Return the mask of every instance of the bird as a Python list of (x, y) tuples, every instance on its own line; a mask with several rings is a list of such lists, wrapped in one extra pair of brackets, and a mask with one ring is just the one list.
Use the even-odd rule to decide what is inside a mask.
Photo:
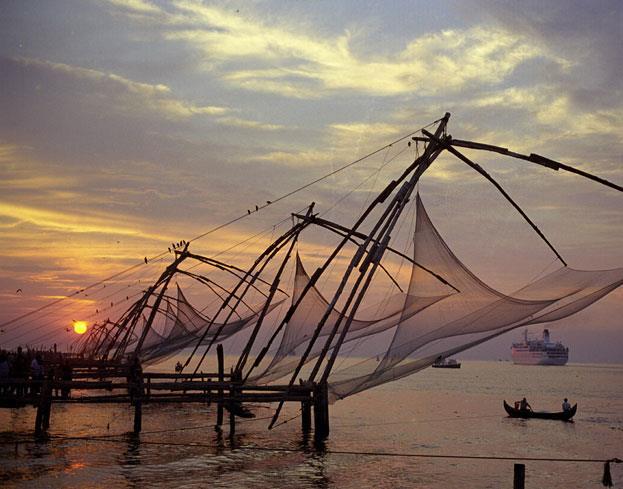
[(16, 294), (20, 293), (23, 291), (21, 290), (23, 289), (19, 288), (16, 290)]
[(144, 261), (146, 265), (148, 262), (148, 261), (147, 257), (144, 257)]
[(255, 210), (258, 211), (259, 209), (258, 205), (255, 205)]
[(272, 204), (272, 201), (268, 200), (266, 202), (267, 206), (268, 205)]
[(251, 212), (250, 209), (249, 211), (248, 209), (247, 212), (250, 216)]
[(172, 248), (168, 247), (168, 252), (171, 253), (171, 249)]

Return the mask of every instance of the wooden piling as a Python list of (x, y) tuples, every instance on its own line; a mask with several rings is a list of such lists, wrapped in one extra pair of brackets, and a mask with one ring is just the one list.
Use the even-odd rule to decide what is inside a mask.
[(132, 374), (134, 385), (134, 393), (135, 391), (134, 404), (135, 409), (134, 418), (134, 424), (133, 428), (134, 434), (138, 435), (142, 429), (142, 402), (144, 395), (144, 389), (143, 374), (141, 365), (137, 360), (135, 364), (132, 368)]
[(519, 464), (515, 463), (514, 466), (514, 476), (513, 489), (525, 489), (525, 464)]
[(134, 424), (133, 428), (134, 434), (138, 435), (141, 431), (142, 427), (142, 401), (140, 397), (136, 397), (134, 404), (135, 409), (134, 418)]
[(328, 395), (328, 385), (325, 381), (316, 385), (314, 391), (314, 437), (316, 441), (324, 441), (328, 436), (330, 431), (329, 422)]
[(235, 434), (235, 415), (237, 398), (236, 397), (236, 392), (235, 383), (237, 379), (237, 375), (236, 377), (232, 369), (230, 378), (229, 401), (229, 435), (231, 439)]
[(40, 397), (38, 404), (37, 409), (35, 420), (35, 437), (40, 438), (43, 434), (43, 430), (42, 423), (44, 406), (43, 405), (43, 399)]
[[(308, 400), (301, 401), (301, 415), (302, 429), (303, 433), (308, 433), (311, 429), (311, 390), (310, 392), (310, 396)], [(305, 382), (301, 379), (300, 380), (301, 386), (305, 386)]]
[[(217, 391), (218, 400), (217, 405), (217, 418), (215, 428), (216, 431), (220, 431), (223, 423), (223, 400), (224, 390), (220, 386)], [(218, 376), (218, 381), (221, 386), (224, 380), (224, 355), (223, 348), (222, 344), (218, 344), (217, 347)]]
[(49, 428), (50, 424), (51, 407), (52, 399), (52, 383), (50, 377), (49, 379), (44, 380), (40, 386), (39, 397), (35, 422), (35, 437), (42, 437)]

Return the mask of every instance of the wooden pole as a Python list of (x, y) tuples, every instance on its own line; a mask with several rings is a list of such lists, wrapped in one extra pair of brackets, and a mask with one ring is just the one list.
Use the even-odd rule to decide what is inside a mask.
[(44, 383), (42, 387), (42, 400), (44, 408), (43, 412), (42, 427), (44, 431), (48, 431), (50, 424), (51, 409), (52, 401), (52, 384), (50, 379), (47, 379)]
[[(280, 280), (283, 272), (291, 256), (293, 250), (298, 240), (299, 234), (302, 229), (310, 223), (307, 221), (300, 227), (299, 231), (292, 236), (290, 245), (282, 262), (272, 282), (268, 296), (264, 306), (258, 318), (248, 341), (236, 365), (236, 371), (242, 373), (254, 342), (266, 316), (269, 312), (271, 303), (274, 296), (278, 289)], [(306, 217), (310, 217), (313, 210), (314, 202), (307, 209)], [(253, 366), (249, 371), (249, 375), (253, 368)]]
[(236, 391), (234, 382), (236, 381), (233, 370), (232, 369), (230, 378), (229, 401), (229, 434), (230, 438), (233, 438), (235, 434), (235, 415)]
[(423, 133), (436, 142), (443, 145), (447, 150), (480, 174), (496, 187), (496, 188), (503, 196), (520, 214), (539, 236), (548, 246), (562, 263), (564, 266), (568, 266), (566, 262), (542, 232), (523, 210), (510, 196), (498, 182), (479, 165), (471, 160), (455, 149), (447, 141), (441, 141), (423, 129)]
[[(311, 404), (310, 399), (301, 402), (301, 410), (302, 416), (301, 414), (302, 429), (303, 433), (308, 433), (311, 429)], [(307, 383), (301, 379), (300, 380), (301, 386), (307, 386)], [(308, 393), (311, 399), (311, 390), (309, 390)]]
[[(221, 427), (223, 423), (223, 390), (220, 386), (217, 391), (218, 398), (217, 407), (217, 419), (215, 427), (215, 431), (221, 431)], [(217, 347), (218, 375), (218, 380), (221, 385), (224, 381), (224, 357), (223, 348), (222, 344), (218, 344)]]
[(37, 407), (35, 422), (35, 437), (40, 438), (43, 433), (42, 423), (43, 413), (43, 409), (44, 409), (42, 396), (40, 394), (39, 401)]
[[(418, 166), (436, 155), (437, 151), (432, 151), (429, 145), (426, 151), (413, 162), (402, 174), (397, 180), (392, 180), (359, 217), (348, 233), (336, 247), (325, 261), (324, 265), (317, 269), (305, 286), (296, 303), (292, 304), (277, 329), (280, 330), (290, 319), (309, 291), (343, 248), (349, 241), (352, 236), (368, 217), (377, 205), (384, 203), (392, 193)], [(333, 301), (316, 327), (307, 347), (293, 373), (288, 384), (289, 386), (293, 385), (308, 358), (331, 310), (336, 305)], [(384, 215), (375, 227), (364, 244), (360, 248), (362, 255), (372, 239), (374, 233), (395, 203), (395, 197), (389, 209), (385, 210)], [(450, 114), (446, 112), (435, 134), (440, 135), (450, 118)], [(269, 425), (269, 429), (273, 427), (283, 407), (283, 402), (280, 402)], [(340, 294), (350, 273), (348, 270), (334, 296), (334, 302)], [(329, 346), (337, 330), (335, 327), (331, 335), (331, 340), (326, 341), (325, 348)], [(326, 354), (323, 347), (320, 357), (320, 363)], [(358, 261), (359, 251), (353, 258), (353, 262)], [(314, 376), (310, 375), (309, 380), (313, 381)], [(335, 323), (339, 327), (341, 319)], [(319, 368), (318, 362), (313, 370)], [(349, 267), (350, 271), (355, 267)]]
[[(320, 381), (321, 384), (326, 383), (346, 335), (377, 269), (391, 238), (391, 233), (404, 209), (419, 179), (441, 152), (436, 143), (431, 143), (427, 148), (422, 156), (422, 160), (409, 180), (405, 182), (396, 193), (387, 209), (375, 225), (364, 243), (360, 246), (360, 250), (364, 250), (372, 241), (374, 234), (378, 232), (377, 243), (372, 244), (371, 249), (360, 265), (357, 254), (353, 257), (345, 275), (322, 319), (320, 324), (324, 324), (335, 306), (350, 273), (355, 267), (359, 266), (360, 275), (355, 282), (338, 318), (334, 325), (316, 362), (310, 374), (309, 380), (314, 381), (324, 359), (333, 343), (334, 339), (353, 299), (354, 303), (330, 355)], [(447, 112), (435, 132), (435, 137), (439, 137), (445, 130), (449, 115)], [(363, 279), (367, 273), (367, 279)], [(373, 266), (368, 270), (369, 265)]]
[(135, 435), (137, 435), (141, 432), (142, 426), (142, 400), (137, 396), (134, 403), (135, 408), (134, 419), (134, 423), (133, 430)]
[(135, 364), (132, 368), (133, 370), (133, 382), (135, 382), (135, 391), (134, 404), (135, 408), (134, 423), (134, 434), (138, 435), (141, 431), (142, 427), (142, 401), (144, 393), (143, 384), (143, 378), (142, 369), (137, 360)]
[(38, 401), (35, 422), (35, 435), (38, 439), (43, 436), (49, 427), (50, 422), (51, 404), (52, 400), (51, 398), (52, 390), (50, 380), (46, 379), (40, 386), (39, 399)]
[(328, 386), (327, 382), (315, 385), (314, 394), (314, 437), (316, 442), (322, 442), (329, 436), (329, 421), (328, 398)]
[[(197, 342), (193, 350), (185, 362), (184, 367), (188, 365), (207, 335), (215, 321), (219, 316), (221, 312), (230, 307), (229, 312), (222, 323), (217, 330), (205, 349), (193, 373), (197, 373), (208, 352), (216, 341), (243, 298), (258, 278), (275, 254), (286, 244), (302, 225), (302, 223), (290, 229), (278, 238), (267, 248), (261, 254), (231, 291), (227, 297), (221, 304), (219, 308), (205, 329), (201, 337)], [(230, 301), (235, 298), (235, 304), (230, 306)], [(238, 295), (236, 295), (238, 291), (243, 286), (242, 292)]]
[(513, 489), (525, 489), (525, 464), (517, 464), (517, 462), (514, 466), (514, 474)]

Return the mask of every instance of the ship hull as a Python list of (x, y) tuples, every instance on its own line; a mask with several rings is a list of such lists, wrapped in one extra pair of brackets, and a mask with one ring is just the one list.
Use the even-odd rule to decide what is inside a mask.
[(563, 355), (559, 354), (553, 355), (547, 352), (539, 351), (517, 351), (513, 349), (512, 352), (512, 359), (514, 364), (521, 365), (538, 365), (561, 366), (565, 365), (568, 361), (568, 355)]

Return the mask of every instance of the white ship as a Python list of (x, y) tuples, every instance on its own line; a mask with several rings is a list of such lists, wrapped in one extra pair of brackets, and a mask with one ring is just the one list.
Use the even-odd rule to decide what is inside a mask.
[(549, 329), (544, 329), (542, 339), (529, 339), (527, 328), (524, 332), (524, 341), (512, 344), (511, 351), (513, 362), (520, 365), (565, 365), (568, 360), (568, 353), (569, 349), (560, 342), (550, 342)]

